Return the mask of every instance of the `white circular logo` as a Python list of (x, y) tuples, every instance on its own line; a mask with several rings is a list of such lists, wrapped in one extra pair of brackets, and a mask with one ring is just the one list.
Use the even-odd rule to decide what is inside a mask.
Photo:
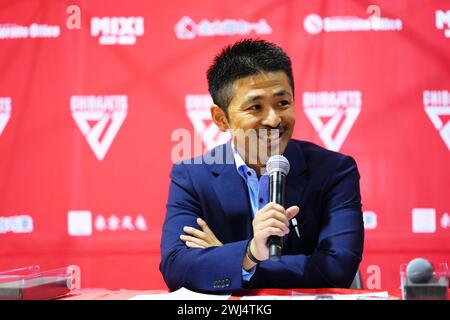
[(197, 28), (196, 24), (190, 17), (186, 16), (185, 16), (180, 19), (180, 21), (174, 26), (175, 33), (178, 39), (192, 39), (196, 37), (197, 33)]
[(323, 23), (322, 19), (319, 15), (315, 14), (311, 14), (304, 18), (304, 27), (307, 32), (311, 34), (317, 34), (321, 32), (323, 28)]

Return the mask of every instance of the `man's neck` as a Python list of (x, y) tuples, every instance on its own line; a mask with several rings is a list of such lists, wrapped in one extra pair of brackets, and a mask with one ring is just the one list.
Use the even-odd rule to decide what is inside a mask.
[[(257, 163), (253, 163), (256, 161), (250, 161), (248, 154), (244, 151), (238, 149), (235, 145), (233, 141), (232, 140), (231, 145), (233, 149), (235, 153), (236, 151), (240, 157), (246, 165), (248, 167), (253, 169), (256, 173), (258, 177), (258, 178), (266, 172), (266, 168), (264, 163), (264, 165), (257, 161)], [(248, 164), (251, 163), (253, 164)]]
[(245, 161), (247, 166), (253, 169), (256, 173), (258, 177), (259, 178), (266, 173), (266, 166), (261, 164), (253, 164), (251, 165), (247, 164), (247, 161)]

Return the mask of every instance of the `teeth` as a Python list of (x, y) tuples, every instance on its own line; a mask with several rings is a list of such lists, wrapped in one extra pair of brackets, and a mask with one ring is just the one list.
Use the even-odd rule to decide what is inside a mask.
[(273, 133), (269, 131), (269, 132), (266, 133), (259, 136), (260, 139), (269, 143), (276, 141), (281, 140), (281, 139), (283, 132)]

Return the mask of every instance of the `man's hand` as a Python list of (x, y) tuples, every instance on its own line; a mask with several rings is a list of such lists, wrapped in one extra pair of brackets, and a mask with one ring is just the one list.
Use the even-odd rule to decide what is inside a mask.
[(293, 206), (285, 210), (282, 206), (273, 202), (270, 202), (255, 214), (255, 217), (252, 224), (254, 237), (250, 243), (250, 250), (255, 258), (261, 261), (267, 260), (269, 257), (269, 249), (267, 245), (267, 241), (270, 236), (277, 236), (282, 237), (289, 233), (289, 220), (296, 216), (299, 212), (299, 206)]
[(208, 226), (205, 221), (200, 218), (197, 218), (197, 224), (201, 227), (202, 231), (199, 230), (192, 227), (185, 226), (183, 229), (188, 235), (180, 235), (180, 239), (185, 242), (186, 246), (193, 248), (206, 248), (214, 246), (221, 246), (223, 245), (217, 238), (210, 228)]

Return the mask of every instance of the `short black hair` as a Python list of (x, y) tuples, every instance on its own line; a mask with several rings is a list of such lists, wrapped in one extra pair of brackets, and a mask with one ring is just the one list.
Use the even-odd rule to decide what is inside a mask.
[(291, 60), (282, 48), (270, 42), (259, 39), (244, 39), (224, 48), (214, 59), (213, 63), (209, 68), (207, 72), (208, 88), (214, 103), (224, 110), (228, 117), (227, 109), (233, 97), (232, 85), (235, 80), (263, 72), (271, 72), (282, 71), (286, 73), (293, 92), (294, 92), (294, 82), (292, 72)]

